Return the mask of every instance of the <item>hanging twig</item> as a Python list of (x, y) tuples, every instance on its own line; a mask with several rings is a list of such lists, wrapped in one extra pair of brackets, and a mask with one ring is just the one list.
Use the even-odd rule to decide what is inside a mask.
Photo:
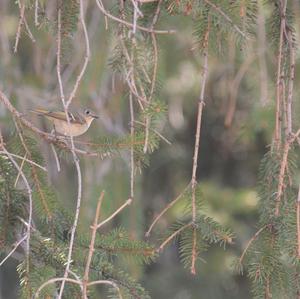
[(296, 220), (297, 230), (296, 228), (297, 234), (297, 253), (299, 260), (300, 258), (300, 182), (299, 184), (298, 193), (296, 205), (297, 205), (296, 210)]
[[(106, 16), (111, 19), (128, 27), (133, 28), (134, 26), (133, 24), (121, 19), (114, 16), (107, 12), (104, 7), (100, 0), (96, 0), (96, 3), (101, 12)], [(136, 28), (143, 31), (152, 33), (151, 32), (159, 34), (173, 34), (177, 32), (174, 30), (152, 30), (148, 28), (142, 26), (136, 25)]]
[(102, 192), (98, 201), (95, 216), (93, 226), (91, 227), (92, 231), (91, 238), (88, 255), (87, 260), (85, 267), (85, 270), (83, 280), (83, 294), (84, 298), (87, 297), (87, 286), (89, 279), (89, 274), (92, 258), (95, 248), (94, 249), (95, 244), (97, 229), (98, 220), (100, 215), (100, 211), (104, 196), (104, 192)]
[[(203, 70), (203, 74), (200, 93), (198, 104), (197, 122), (196, 129), (195, 141), (193, 161), (192, 174), (191, 184), (192, 192), (192, 222), (195, 223), (196, 219), (196, 210), (197, 212), (196, 203), (196, 187), (197, 183), (196, 179), (196, 175), (198, 163), (198, 157), (200, 140), (202, 117), (203, 108), (205, 104), (205, 99), (204, 99), (206, 83), (208, 72), (208, 44), (210, 25), (208, 21), (208, 26), (205, 38), (205, 43), (203, 53), (204, 63)], [(197, 242), (196, 238), (195, 227), (193, 227), (193, 239), (192, 252), (191, 273), (196, 274), (195, 264), (196, 262), (196, 242)]]
[[(153, 97), (155, 86), (157, 73), (158, 61), (158, 53), (157, 42), (155, 33), (151, 32), (151, 36), (153, 47), (154, 59), (153, 68), (153, 72), (152, 76), (151, 85), (150, 95), (148, 101), (148, 106), (152, 104), (151, 103)], [(144, 153), (146, 153), (148, 148), (149, 132), (150, 125), (151, 119), (149, 115), (146, 117), (145, 124), (146, 122), (145, 131), (145, 142), (143, 150)], [(155, 14), (152, 21), (151, 28), (152, 29), (154, 29), (154, 27), (157, 22), (159, 16), (161, 3), (162, 3), (162, 0), (159, 0), (157, 6)]]

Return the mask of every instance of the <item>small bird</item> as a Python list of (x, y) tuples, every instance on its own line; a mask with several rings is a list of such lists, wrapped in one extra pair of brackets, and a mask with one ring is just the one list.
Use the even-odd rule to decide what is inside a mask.
[(87, 131), (91, 124), (93, 120), (98, 118), (98, 116), (88, 109), (86, 109), (77, 113), (72, 113), (68, 112), (70, 124), (68, 123), (66, 115), (64, 111), (50, 111), (43, 109), (35, 109), (30, 111), (32, 112), (45, 117), (52, 122), (55, 132), (66, 136), (70, 136), (75, 137), (83, 134)]

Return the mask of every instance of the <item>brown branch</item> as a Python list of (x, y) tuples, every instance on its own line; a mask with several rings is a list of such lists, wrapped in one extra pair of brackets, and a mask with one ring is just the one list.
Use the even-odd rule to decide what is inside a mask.
[(281, 141), (281, 116), (282, 94), (282, 56), (283, 46), (284, 34), (286, 23), (285, 24), (286, 4), (286, 0), (282, 0), (284, 1), (280, 1), (279, 5), (280, 19), (280, 33), (278, 49), (277, 70), (276, 91), (276, 105), (275, 126), (275, 136), (274, 136), (277, 149), (279, 148)]
[[(198, 104), (197, 120), (195, 140), (193, 160), (192, 173), (191, 183), (192, 193), (192, 222), (195, 223), (196, 219), (196, 185), (197, 183), (196, 178), (196, 174), (198, 163), (198, 155), (199, 151), (200, 139), (202, 119), (202, 114), (205, 103), (204, 97), (205, 93), (205, 89), (208, 72), (208, 44), (210, 28), (210, 20), (208, 20), (208, 27), (206, 32), (204, 46), (203, 55), (204, 59), (203, 74), (199, 99)], [(195, 266), (196, 260), (196, 256), (195, 247), (196, 249), (195, 239), (193, 238), (192, 254), (191, 271), (192, 275), (196, 273)]]
[[(154, 61), (153, 72), (152, 76), (150, 94), (148, 101), (148, 106), (150, 105), (152, 100), (155, 87), (157, 73), (158, 61), (158, 53), (157, 42), (155, 33), (151, 32), (152, 45), (153, 43)], [(145, 142), (143, 150), (144, 153), (146, 153), (148, 148), (149, 132), (150, 125), (151, 119), (149, 115), (146, 117), (145, 124), (146, 122), (145, 129)], [(154, 29), (154, 27), (157, 22), (159, 15), (161, 7), (162, 0), (159, 0), (157, 6), (152, 22), (151, 29)]]
[(130, 197), (123, 205), (119, 207), (116, 211), (103, 221), (98, 224), (97, 225), (97, 229), (98, 229), (108, 222), (112, 219), (124, 209), (124, 208), (132, 203), (132, 199)]
[(95, 249), (95, 244), (97, 229), (98, 220), (100, 215), (101, 206), (103, 201), (104, 195), (104, 193), (103, 190), (98, 201), (97, 208), (96, 206), (96, 211), (93, 226), (90, 228), (92, 229), (91, 238), (87, 260), (85, 267), (85, 270), (83, 280), (83, 294), (84, 298), (87, 297), (87, 286), (89, 279), (89, 275), (90, 267), (92, 259), (93, 254)]
[(191, 274), (196, 275), (196, 267), (197, 253), (198, 255), (197, 248), (197, 231), (195, 227), (193, 227), (193, 233), (192, 250), (191, 267)]
[(296, 213), (296, 217), (297, 233), (297, 255), (299, 260), (300, 258), (300, 185), (299, 183), (298, 194), (297, 201), (296, 206), (297, 204)]
[(18, 52), (17, 51), (19, 41), (21, 33), (21, 31), (24, 21), (25, 8), (25, 4), (19, 3), (20, 13), (20, 19), (18, 25), (15, 41), (14, 49), (14, 53)]

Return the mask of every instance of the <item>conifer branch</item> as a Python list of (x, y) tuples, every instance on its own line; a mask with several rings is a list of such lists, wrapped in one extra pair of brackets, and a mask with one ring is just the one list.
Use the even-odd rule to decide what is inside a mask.
[(202, 0), (210, 6), (218, 13), (228, 22), (233, 26), (233, 27), (243, 38), (247, 39), (247, 37), (243, 31), (234, 23), (231, 19), (220, 7), (213, 3), (209, 0)]
[[(38, 193), (43, 206), (49, 219), (51, 219), (53, 215), (49, 208), (46, 197), (43, 191), (42, 190), (40, 181), (35, 167), (33, 167), (35, 166), (31, 167), (31, 171), (34, 183), (35, 183), (37, 190)], [(30, 151), (27, 146), (20, 128), (16, 121), (14, 119), (15, 126), (17, 130), (19, 138), (27, 156), (32, 160), (32, 156)]]
[(28, 208), (28, 224), (26, 236), (26, 271), (27, 275), (29, 275), (30, 265), (30, 247), (31, 229), (32, 217), (33, 207), (32, 190), (30, 185), (23, 171), (13, 157), (7, 150), (4, 145), (4, 142), (3, 137), (1, 131), (0, 132), (0, 149), (5, 152), (5, 155), (7, 155), (9, 159), (13, 164), (20, 174), (23, 180), (27, 190), (29, 203)]
[[(128, 27), (133, 28), (134, 26), (133, 24), (128, 22), (113, 15), (106, 11), (101, 0), (96, 0), (96, 3), (100, 11), (106, 16), (112, 20), (113, 20)], [(142, 31), (159, 34), (173, 34), (177, 32), (174, 30), (156, 30), (147, 28), (142, 26), (136, 25), (136, 28)]]

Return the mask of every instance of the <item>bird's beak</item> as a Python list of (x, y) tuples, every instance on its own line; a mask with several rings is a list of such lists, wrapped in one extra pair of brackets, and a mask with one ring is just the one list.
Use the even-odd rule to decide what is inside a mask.
[(100, 117), (97, 115), (93, 115), (95, 114), (91, 115), (94, 119), (98, 119)]

